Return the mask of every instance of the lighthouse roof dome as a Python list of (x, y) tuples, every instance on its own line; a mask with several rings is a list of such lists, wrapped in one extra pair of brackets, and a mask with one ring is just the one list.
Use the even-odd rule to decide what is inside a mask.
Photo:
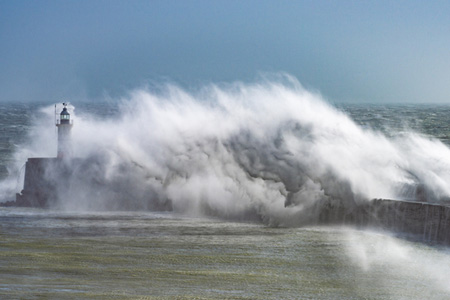
[(69, 112), (68, 112), (66, 107), (64, 107), (60, 114), (63, 115), (70, 115)]

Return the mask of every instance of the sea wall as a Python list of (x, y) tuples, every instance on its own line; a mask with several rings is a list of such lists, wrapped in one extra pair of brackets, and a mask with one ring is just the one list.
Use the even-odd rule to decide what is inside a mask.
[[(383, 199), (374, 199), (366, 202), (349, 204), (350, 201), (331, 200), (317, 204), (314, 208), (316, 218), (312, 218), (320, 224), (329, 225), (342, 225), (355, 226), (361, 228), (375, 228), (399, 233), (409, 238), (432, 244), (450, 245), (450, 206), (434, 204), (424, 202), (402, 201)], [(108, 193), (111, 187), (103, 183), (102, 178), (105, 176), (98, 172), (99, 168), (88, 160), (84, 161), (77, 160), (67, 161), (61, 158), (29, 158), (26, 164), (25, 170), (24, 189), (17, 195), (15, 203), (7, 203), (7, 205), (38, 207), (46, 208), (51, 206), (67, 194), (74, 191), (69, 187), (80, 181), (82, 185), (75, 184), (75, 189), (79, 192), (78, 186), (85, 186), (87, 181), (96, 193)], [(120, 204), (112, 207), (123, 209), (133, 209), (133, 205)], [(132, 201), (134, 197), (128, 197), (126, 202)], [(87, 176), (91, 170), (97, 171), (92, 174)], [(149, 210), (156, 207), (148, 206)], [(110, 194), (108, 199), (113, 199)]]
[(385, 229), (412, 235), (425, 242), (432, 243), (436, 243), (450, 245), (450, 207), (448, 206), (419, 202), (398, 201), (381, 199), (377, 199), (372, 201), (369, 207), (369, 226), (374, 226), (381, 227)]
[(337, 224), (353, 226), (361, 228), (369, 228), (380, 229), (402, 234), (403, 236), (426, 243), (435, 244), (450, 245), (450, 206), (420, 202), (391, 200), (387, 199), (374, 199), (368, 202), (350, 206), (337, 203), (324, 205), (320, 213), (319, 222), (322, 224)]
[(21, 193), (16, 194), (16, 201), (15, 206), (40, 207), (49, 207), (57, 198), (58, 185), (64, 177), (65, 170), (64, 163), (61, 159), (55, 158), (28, 158), (25, 166), (24, 187)]

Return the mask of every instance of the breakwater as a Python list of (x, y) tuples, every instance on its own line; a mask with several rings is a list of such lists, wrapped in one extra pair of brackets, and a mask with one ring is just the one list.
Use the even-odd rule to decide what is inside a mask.
[(441, 205), (422, 202), (393, 200), (385, 199), (374, 199), (366, 203), (356, 204), (350, 207), (337, 203), (324, 205), (320, 211), (319, 216), (319, 223), (324, 224), (337, 224), (353, 226), (361, 228), (372, 228), (385, 230), (398, 233), (412, 239), (427, 243), (434, 244), (450, 245), (450, 207), (445, 205)]
[(47, 208), (48, 207), (57, 200), (57, 192), (59, 188), (58, 183), (61, 184), (67, 172), (67, 169), (62, 159), (56, 158), (28, 158), (25, 166), (24, 187), (21, 193), (16, 194), (16, 202), (11, 204), (18, 206)]
[[(450, 206), (428, 203), (424, 202), (382, 199), (374, 199), (366, 202), (349, 205), (349, 201), (330, 200), (317, 203), (314, 208), (316, 217), (312, 218), (310, 223), (315, 224), (353, 226), (359, 228), (375, 228), (398, 233), (408, 238), (431, 244), (450, 245)], [(55, 158), (29, 158), (26, 164), (24, 184), (24, 189), (17, 196), (15, 202), (8, 202), (2, 205), (7, 206), (21, 206), (46, 208), (51, 206), (67, 195), (71, 181), (78, 177), (71, 171), (75, 165), (78, 170), (87, 170), (93, 165), (88, 162), (83, 163), (75, 158), (70, 165), (66, 160)], [(123, 203), (120, 208), (132, 208)]]

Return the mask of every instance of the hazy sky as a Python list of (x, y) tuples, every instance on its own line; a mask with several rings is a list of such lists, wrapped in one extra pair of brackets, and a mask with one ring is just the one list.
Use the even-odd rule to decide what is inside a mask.
[(109, 95), (114, 97), (150, 81), (173, 81), (183, 86), (198, 86), (210, 82), (254, 81), (261, 72), (286, 72), (296, 77), (305, 87), (319, 91), (332, 102), (346, 101), (357, 102), (450, 102), (450, 1), (266, 1), (224, 1), (167, 1), (120, 1), (110, 0), (48, 1), (0, 0), (0, 101), (41, 101), (56, 102), (60, 99), (79, 100), (96, 100)]

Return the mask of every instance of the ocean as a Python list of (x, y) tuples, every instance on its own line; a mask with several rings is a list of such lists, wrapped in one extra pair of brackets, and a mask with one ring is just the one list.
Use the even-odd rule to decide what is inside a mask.
[[(90, 104), (81, 102), (71, 107), (74, 123), (72, 135), (74, 156), (88, 158), (91, 165), (77, 171), (81, 174), (61, 197), (61, 201), (48, 209), (8, 207), (0, 207), (0, 299), (450, 299), (450, 251), (445, 247), (428, 245), (404, 239), (395, 233), (336, 226), (318, 226), (307, 222), (308, 204), (323, 198), (350, 198), (357, 201), (378, 197), (399, 198), (412, 196), (406, 191), (421, 183), (426, 188), (431, 202), (447, 203), (449, 185), (450, 105), (330, 105), (319, 96), (295, 86), (270, 84), (232, 87), (216, 87), (192, 93), (173, 86), (162, 92), (138, 91), (121, 101)], [(23, 166), (27, 157), (51, 157), (56, 155), (56, 139), (53, 104), (0, 104), (0, 188), (1, 202), (10, 200), (23, 186)]]

